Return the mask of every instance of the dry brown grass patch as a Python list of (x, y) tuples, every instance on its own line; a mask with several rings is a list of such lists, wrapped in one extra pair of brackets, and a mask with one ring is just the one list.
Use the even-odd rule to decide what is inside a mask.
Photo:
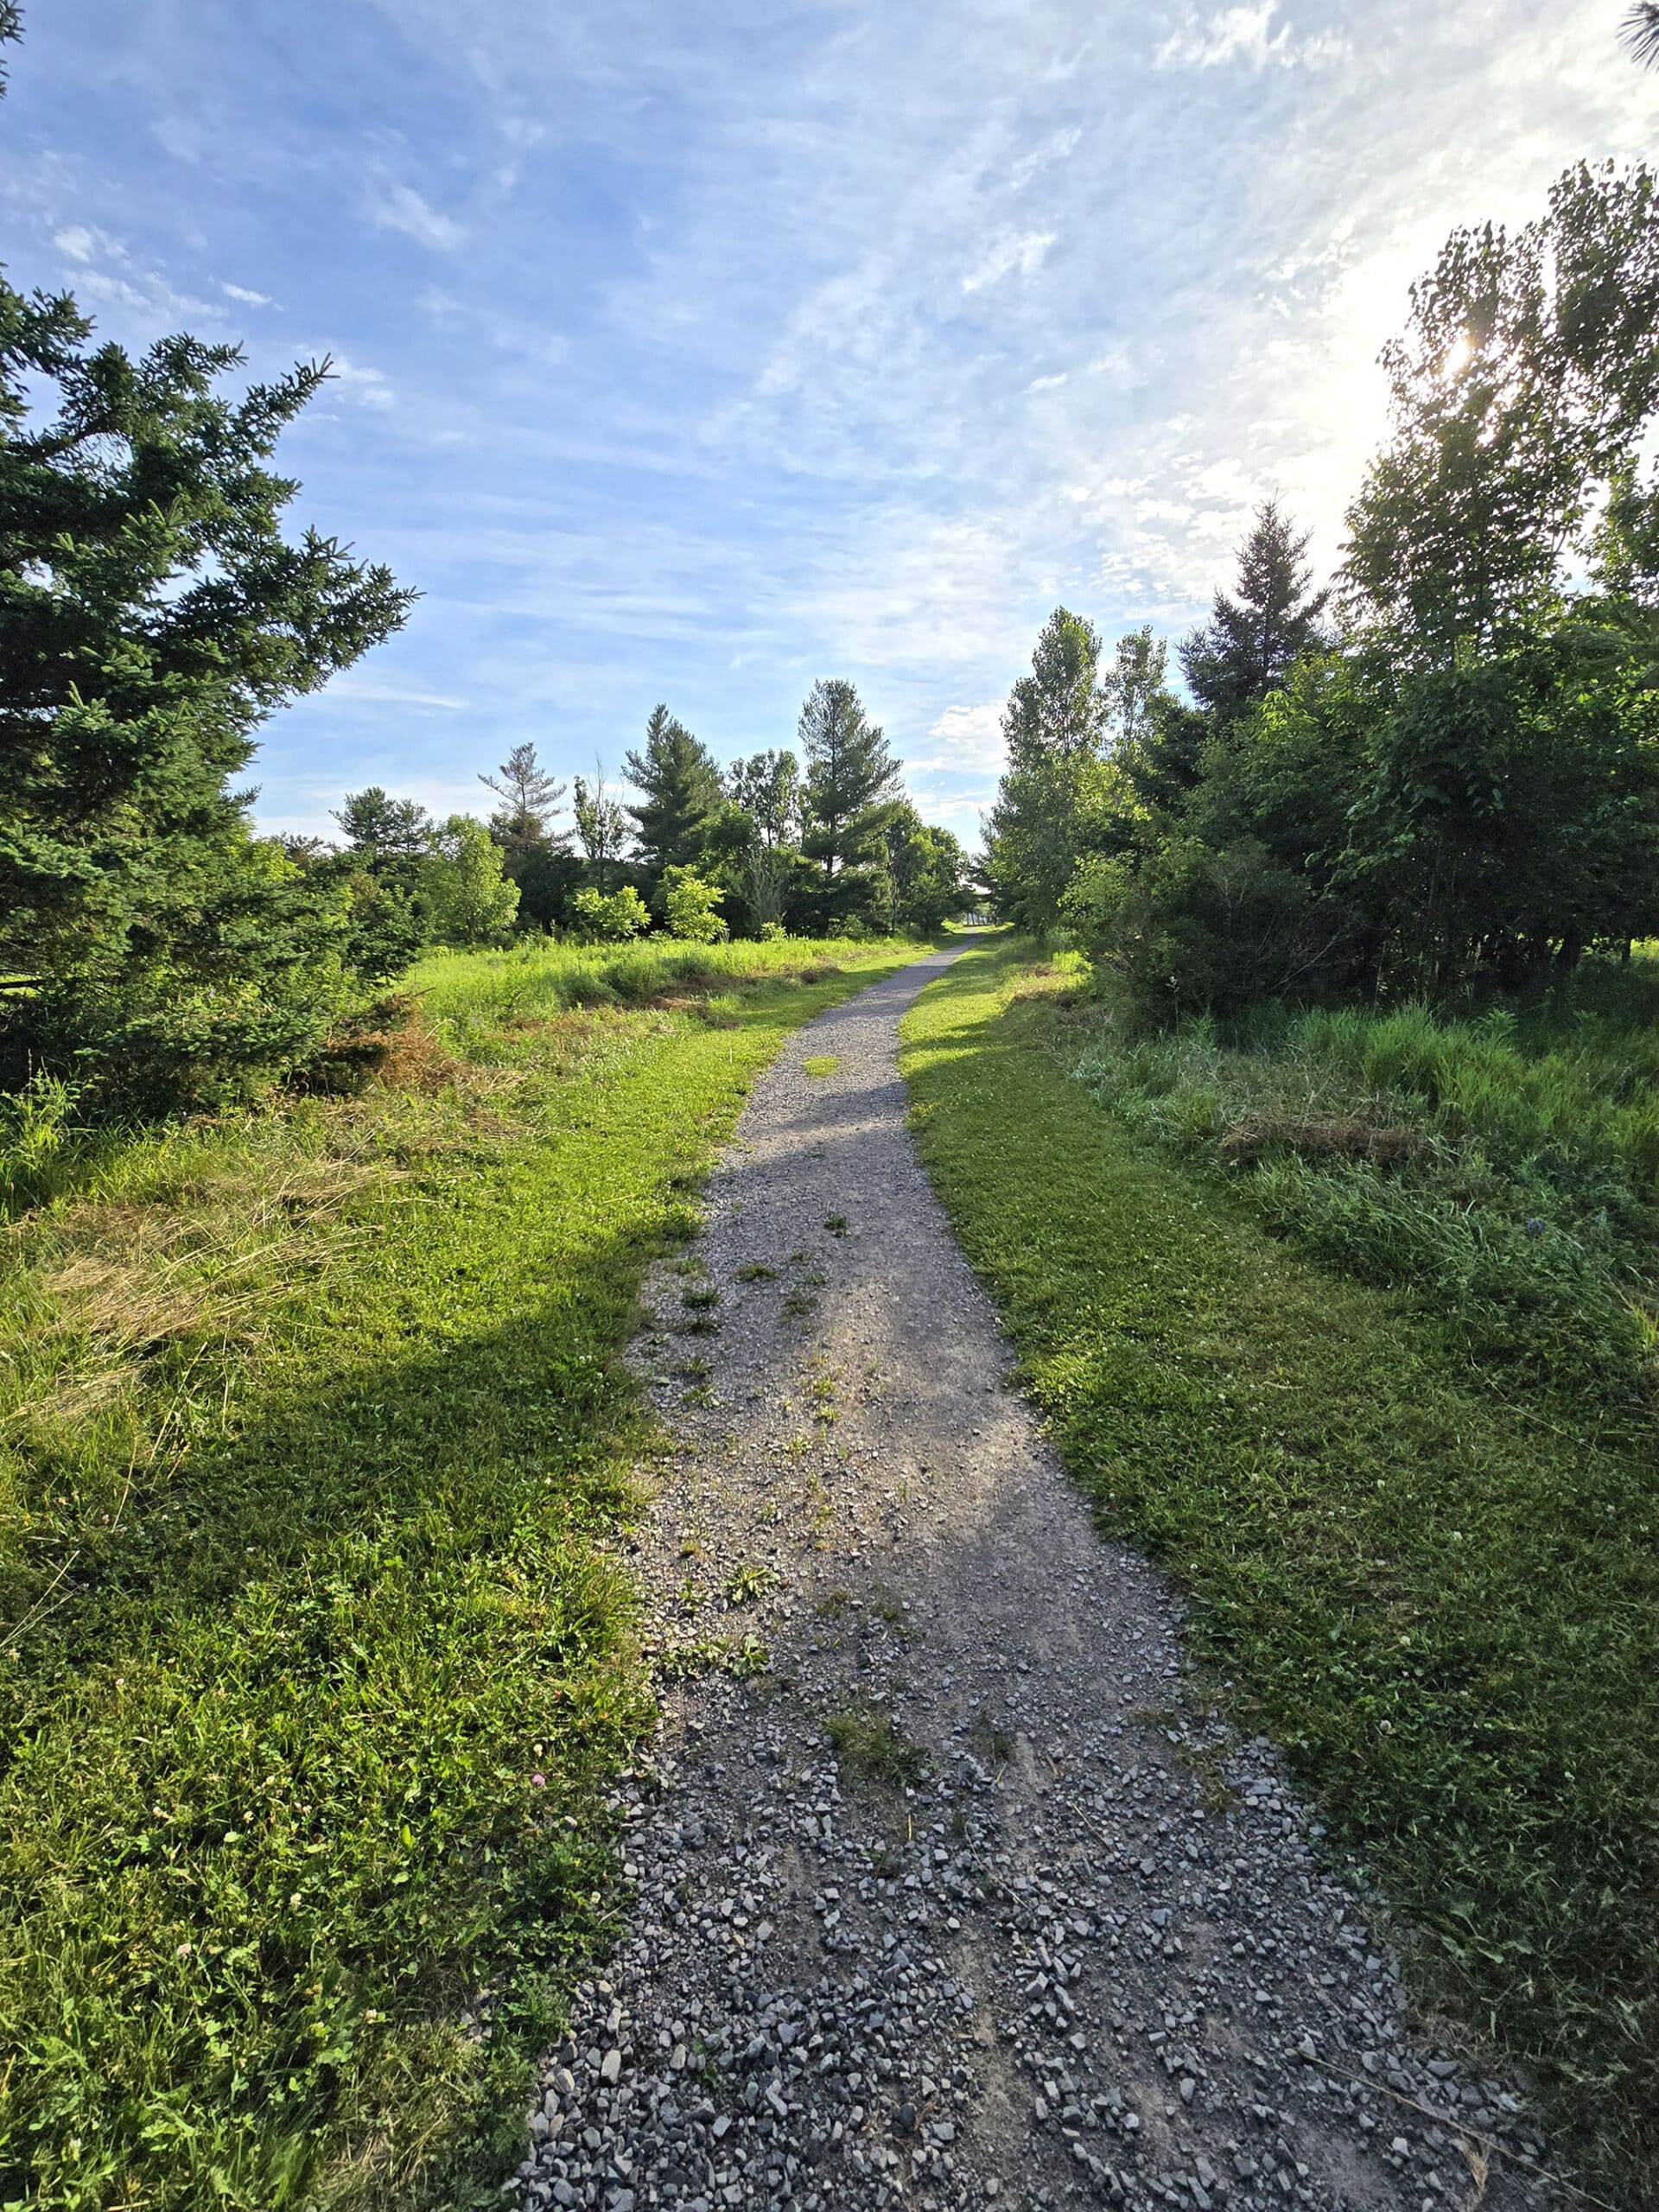
[(1270, 1149), (1281, 1147), (1308, 1154), (1361, 1160), (1380, 1165), (1394, 1165), (1421, 1148), (1424, 1140), (1419, 1132), (1404, 1124), (1377, 1125), (1355, 1116), (1309, 1118), (1266, 1112), (1248, 1115), (1226, 1131), (1217, 1143), (1221, 1157), (1229, 1162), (1250, 1161)]

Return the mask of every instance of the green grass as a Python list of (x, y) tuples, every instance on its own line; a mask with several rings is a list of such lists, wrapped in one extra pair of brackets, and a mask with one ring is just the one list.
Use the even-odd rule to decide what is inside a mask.
[[(11, 1223), (0, 1274), (0, 2203), (67, 2211), (482, 2203), (517, 2153), (526, 2070), (573, 1974), (607, 1942), (620, 1897), (605, 1796), (649, 1716), (648, 1680), (631, 1641), (628, 1592), (601, 1548), (630, 1511), (629, 1468), (650, 1438), (619, 1356), (650, 1257), (691, 1232), (696, 1184), (751, 1078), (794, 1024), (912, 955), (885, 949), (785, 945), (724, 950), (719, 1020), (693, 1004), (564, 1011), (568, 967), (512, 955), (429, 963), (423, 979), (442, 1045), (417, 1039), (393, 1064), (405, 1079), (351, 1099), (286, 1100), (259, 1114), (49, 1150), (56, 1195)], [(654, 957), (683, 991), (695, 967), (671, 950)]]
[(1285, 1745), (1333, 1835), (1417, 1924), (1419, 1984), (1541, 2077), (1583, 2179), (1625, 2207), (1659, 2204), (1659, 1507), (1652, 1448), (1527, 1394), (1503, 1396), (1411, 1300), (1355, 1281), (1266, 1234), (1245, 1195), (1114, 1118), (1076, 1076), (1079, 1018), (1055, 1005), (1057, 984), (1008, 949), (969, 954), (907, 1017), (904, 1056), (924, 1157), (966, 1249), (999, 1300), (1033, 1397), (1106, 1524), (1147, 1547), (1191, 1593), (1194, 1656), (1242, 1724)]
[[(1355, 1007), (1296, 1013), (1273, 1006), (1224, 1032), (1200, 1021), (1166, 1035), (1134, 1038), (1104, 1009), (1081, 1009), (1077, 1024), (1078, 1072), (1120, 1120), (1197, 1165), (1227, 1160), (1254, 1212), (1325, 1262), (1370, 1282), (1402, 1287), (1454, 1349), (1507, 1387), (1548, 1390), (1645, 1436), (1653, 1424), (1659, 1308), (1659, 1028), (1545, 1003), (1522, 1014), (1499, 1007), (1474, 1020), (1438, 1017), (1421, 1005), (1383, 1013)], [(1626, 986), (1639, 1000), (1647, 962), (1637, 962)]]
[(842, 1773), (848, 1777), (869, 1781), (896, 1789), (917, 1786), (926, 1777), (926, 1763), (920, 1749), (897, 1729), (889, 1715), (877, 1708), (864, 1707), (830, 1713), (823, 1725)]

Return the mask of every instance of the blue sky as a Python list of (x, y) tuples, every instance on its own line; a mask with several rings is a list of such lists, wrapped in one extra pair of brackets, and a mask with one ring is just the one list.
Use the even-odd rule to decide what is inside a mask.
[(442, 810), (488, 804), (475, 777), (525, 737), (563, 773), (618, 761), (661, 697), (722, 758), (791, 741), (799, 700), (819, 675), (850, 676), (893, 741), (923, 810), (971, 839), (997, 777), (999, 707), (1057, 599), (1116, 632), (1146, 619), (1176, 636), (1202, 611), (1256, 498), (1276, 489), (1315, 530), (1315, 556), (1334, 560), (1343, 507), (1383, 425), (1376, 351), (1402, 318), (1407, 285), (1455, 222), (1530, 216), (1567, 162), (1648, 151), (1659, 92), (1616, 48), (1617, 0), (1285, 0), (1220, 8), (1006, 0), (33, 0), (0, 122), (6, 256), (14, 282), (73, 288), (107, 335), (138, 344), (174, 327), (245, 341), (255, 372), (328, 352), (339, 377), (283, 446), (305, 517), (391, 565), (424, 594), (401, 637), (269, 726), (257, 771), (266, 826), (325, 830), (344, 790), (376, 781)]

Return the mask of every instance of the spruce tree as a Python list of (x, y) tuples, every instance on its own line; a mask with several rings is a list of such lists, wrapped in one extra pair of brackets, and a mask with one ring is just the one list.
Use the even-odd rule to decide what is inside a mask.
[(1240, 551), (1237, 596), (1217, 592), (1211, 620), (1192, 632), (1180, 647), (1181, 662), (1194, 697), (1224, 723), (1232, 721), (1281, 684), (1300, 655), (1322, 642), (1319, 620), (1330, 594), (1310, 592), (1311, 569), (1305, 557), (1309, 533), (1298, 532), (1274, 498), (1263, 502)]
[(640, 858), (656, 876), (671, 866), (693, 866), (701, 855), (704, 823), (723, 802), (720, 772), (709, 752), (670, 713), (665, 704), (658, 704), (649, 717), (644, 749), (626, 753), (624, 764), (628, 778), (642, 794), (640, 803), (629, 805)]
[(244, 359), (237, 348), (174, 335), (135, 358), (113, 343), (99, 346), (71, 296), (24, 296), (0, 283), (0, 1084), (21, 1083), (35, 1067), (73, 1075), (111, 1109), (130, 1111), (226, 1098), (306, 1055), (355, 988), (348, 893), (337, 874), (298, 864), (250, 825), (241, 776), (264, 717), (296, 694), (314, 690), (400, 625), (410, 595), (313, 528), (290, 542), (280, 524), (298, 486), (267, 468), (280, 433), (323, 385), (328, 365), (313, 363), (229, 400), (216, 387)]
[(868, 721), (855, 686), (842, 679), (819, 680), (802, 708), (798, 733), (805, 764), (805, 831), (802, 850), (822, 867), (828, 886), (882, 855), (884, 811), (899, 783), (900, 766), (892, 757), (882, 729)]

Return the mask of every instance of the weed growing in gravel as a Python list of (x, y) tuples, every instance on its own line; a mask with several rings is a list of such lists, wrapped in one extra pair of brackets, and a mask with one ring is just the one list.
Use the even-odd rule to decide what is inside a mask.
[(823, 1224), (824, 1229), (830, 1234), (837, 1237), (843, 1237), (849, 1233), (849, 1223), (846, 1216), (838, 1213), (829, 1216)]
[(839, 1066), (839, 1055), (817, 1055), (805, 1058), (802, 1064), (804, 1072), (810, 1077), (822, 1078), (833, 1075)]
[(725, 1580), (721, 1592), (728, 1607), (736, 1607), (753, 1602), (778, 1584), (780, 1579), (777, 1570), (763, 1564), (746, 1562), (733, 1569)]
[(823, 1728), (843, 1774), (896, 1788), (916, 1787), (926, 1776), (926, 1762), (920, 1749), (896, 1728), (889, 1715), (877, 1707), (859, 1707), (827, 1715)]
[(778, 1270), (761, 1263), (751, 1262), (740, 1267), (737, 1271), (737, 1279), (741, 1281), (751, 1283), (777, 1280)]
[[(1504, 1398), (1433, 1319), (1265, 1234), (1255, 1205), (1227, 1180), (1075, 1080), (1076, 1033), (1033, 992), (1017, 1005), (1018, 952), (972, 953), (925, 993), (905, 1024), (904, 1068), (921, 1104), (920, 1149), (969, 1255), (995, 1292), (1028, 1391), (1107, 1525), (1146, 1545), (1190, 1593), (1189, 1638), (1248, 1732), (1265, 1728), (1287, 1749), (1333, 1832), (1423, 1930), (1440, 1962), (1430, 1996), (1463, 2012), (1544, 2082), (1589, 2183), (1618, 2202), (1651, 2202), (1659, 2145), (1659, 1515), (1650, 1438), (1588, 1396)], [(1433, 1049), (1395, 1030), (1400, 1053)]]

